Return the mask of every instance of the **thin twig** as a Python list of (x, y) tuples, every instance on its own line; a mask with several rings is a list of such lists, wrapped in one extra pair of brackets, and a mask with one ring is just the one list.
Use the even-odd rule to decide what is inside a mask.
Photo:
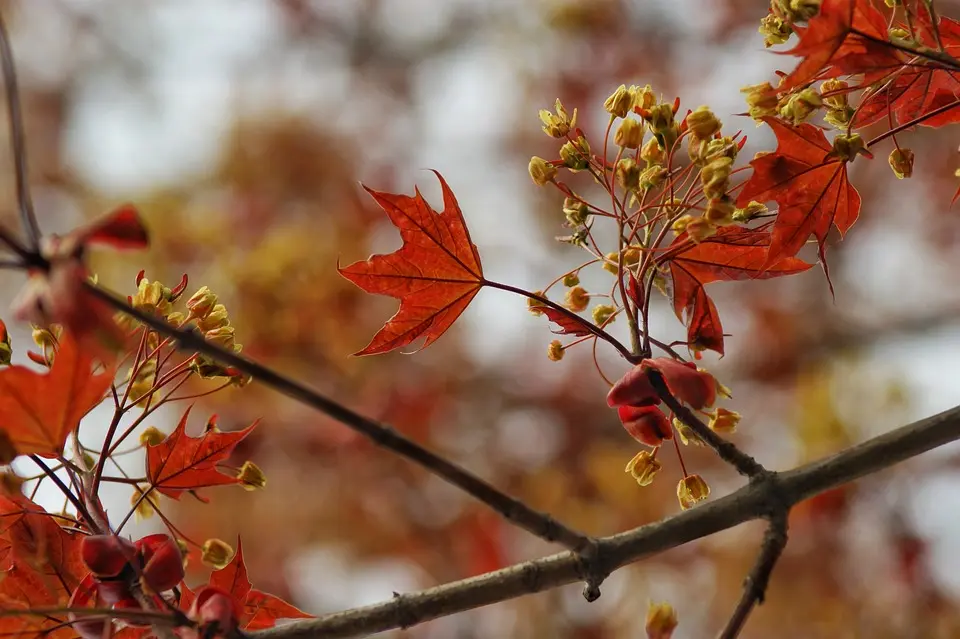
[(661, 399), (682, 422), (686, 425), (724, 461), (731, 465), (742, 475), (751, 479), (759, 477), (768, 472), (765, 468), (749, 455), (742, 451), (732, 443), (724, 439), (713, 431), (672, 395), (661, 373), (655, 369), (649, 369), (648, 374), (652, 384)]
[(782, 512), (770, 518), (760, 551), (753, 567), (744, 583), (744, 591), (734, 612), (723, 631), (719, 634), (719, 639), (734, 639), (738, 636), (755, 606), (763, 603), (771, 574), (788, 541), (787, 530), (787, 512)]
[(21, 222), (29, 239), (29, 245), (35, 252), (39, 244), (41, 234), (36, 217), (29, 188), (29, 184), (25, 136), (16, 70), (7, 30), (2, 15), (0, 15), (0, 58), (6, 94), (12, 150), (16, 180), (17, 200), (21, 217)]
[(505, 494), (490, 484), (457, 465), (430, 451), (391, 428), (363, 416), (306, 386), (259, 363), (223, 349), (208, 341), (198, 332), (188, 329), (179, 329), (168, 324), (162, 319), (135, 309), (117, 295), (89, 282), (85, 282), (88, 291), (108, 304), (147, 325), (159, 333), (176, 341), (179, 348), (185, 351), (201, 353), (254, 378), (264, 384), (327, 415), (368, 438), (376, 444), (414, 462), (486, 504), (514, 524), (543, 539), (559, 543), (573, 550), (589, 554), (594, 545), (593, 539), (562, 524), (549, 515), (536, 511), (524, 503)]
[[(776, 481), (755, 481), (727, 496), (705, 503), (661, 521), (597, 540), (597, 549), (605, 570), (609, 571), (752, 520), (768, 516), (772, 498), (787, 507), (831, 489), (879, 471), (960, 438), (960, 406), (902, 427), (824, 459), (778, 475)], [(404, 628), (437, 618), (565, 585), (583, 579), (582, 564), (575, 553), (563, 552), (467, 579), (409, 594), (399, 594), (389, 601), (344, 611), (251, 634), (254, 639), (330, 639), (362, 636), (395, 628)]]

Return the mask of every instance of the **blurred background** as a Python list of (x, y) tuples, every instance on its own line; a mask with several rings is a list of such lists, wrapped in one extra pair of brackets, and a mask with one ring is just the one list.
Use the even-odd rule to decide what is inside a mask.
[[(751, 140), (745, 154), (773, 148), (772, 136), (745, 117), (740, 87), (772, 79), (795, 60), (765, 51), (756, 26), (768, 7), (762, 0), (203, 0), (6, 0), (0, 7), (9, 24), (20, 71), (35, 199), (44, 231), (64, 231), (127, 200), (140, 206), (154, 238), (148, 253), (95, 256), (100, 282), (131, 295), (138, 270), (171, 286), (188, 272), (192, 290), (207, 284), (227, 306), (244, 352), (403, 432), (570, 525), (596, 535), (613, 534), (680, 511), (674, 490), (681, 471), (670, 449), (655, 484), (641, 489), (622, 468), (639, 449), (604, 403), (606, 386), (594, 370), (589, 347), (574, 349), (559, 364), (547, 360), (548, 324), (507, 293), (485, 289), (451, 331), (422, 354), (351, 358), (396, 309), (395, 300), (367, 296), (337, 275), (335, 266), (399, 247), (398, 234), (359, 186), (411, 194), (415, 184), (439, 207), (439, 187), (427, 167), (441, 171), (458, 197), (489, 277), (534, 291), (584, 261), (578, 250), (553, 240), (566, 233), (559, 192), (534, 187), (525, 170), (531, 154), (555, 158), (558, 146), (541, 132), (537, 112), (561, 98), (593, 140), (602, 140), (605, 98), (621, 83), (650, 84), (668, 100), (680, 95), (683, 109), (708, 103), (724, 121), (727, 134), (744, 129)], [(960, 217), (948, 208), (960, 159), (944, 135), (922, 130), (902, 141), (918, 155), (914, 178), (897, 182), (883, 158), (856, 161), (851, 178), (865, 199), (860, 220), (847, 239), (829, 250), (836, 301), (818, 268), (784, 280), (711, 286), (728, 334), (726, 357), (702, 360), (735, 394), (725, 405), (744, 415), (735, 442), (772, 469), (788, 469), (960, 402), (960, 293), (952, 283), (959, 264)], [(414, 466), (371, 445), (336, 423), (255, 383), (207, 398), (193, 410), (196, 430), (214, 412), (225, 430), (264, 419), (234, 458), (255, 460), (269, 477), (266, 489), (252, 494), (231, 487), (207, 492), (211, 503), (161, 501), (161, 508), (194, 539), (240, 537), (253, 584), (318, 615), (462, 578), (555, 551)], [(791, 541), (772, 579), (767, 602), (750, 620), (743, 637), (960, 637), (960, 453), (952, 445), (801, 505), (792, 515)], [(714, 636), (734, 607), (763, 531), (750, 524), (621, 569), (605, 582), (600, 600), (587, 605), (577, 584), (383, 635), (402, 638), (642, 638), (647, 601), (670, 601), (680, 613), (676, 639)], [(741, 485), (737, 477), (702, 449), (687, 448), (684, 461), (721, 496)], [(662, 298), (654, 310), (654, 335), (668, 342), (685, 332)], [(15, 224), (12, 170), (4, 155), (0, 183), (5, 223)], [(602, 346), (597, 357), (608, 377), (621, 376), (625, 366)], [(151, 422), (169, 433), (180, 414), (175, 408)], [(23, 276), (4, 273), (0, 282), (11, 297)], [(129, 502), (128, 486), (112, 495), (121, 514)], [(207, 570), (194, 563), (187, 581), (205, 582)], [(16, 327), (15, 344), (29, 343), (29, 331)], [(955, 15), (957, 3), (941, 2), (941, 13)], [(162, 525), (155, 519), (138, 524), (146, 532)]]

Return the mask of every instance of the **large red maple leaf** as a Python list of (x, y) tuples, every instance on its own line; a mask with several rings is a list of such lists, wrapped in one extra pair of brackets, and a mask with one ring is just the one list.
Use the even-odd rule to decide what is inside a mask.
[(20, 365), (11, 366), (0, 371), (0, 430), (5, 432), (18, 455), (36, 454), (46, 457), (54, 457), (60, 454), (67, 438), (86, 414), (102, 400), (114, 377), (114, 366), (108, 366), (101, 373), (91, 374), (94, 359), (88, 350), (81, 350), (71, 333), (64, 332), (53, 365), (47, 373), (40, 373)]
[(849, 182), (847, 174), (847, 160), (836, 153), (821, 129), (808, 124), (794, 126), (777, 119), (768, 117), (763, 119), (773, 130), (779, 142), (776, 152), (760, 156), (751, 161), (753, 173), (738, 197), (737, 206), (745, 206), (752, 200), (778, 202), (779, 211), (774, 223), (764, 269), (785, 258), (795, 256), (811, 235), (817, 237), (821, 257), (824, 261), (824, 244), (831, 226), (835, 226), (842, 237), (857, 220), (861, 202), (859, 194)]
[[(27, 610), (33, 608), (62, 606), (66, 604), (72, 591), (87, 572), (80, 555), (80, 545), (83, 535), (68, 532), (60, 527), (52, 516), (23, 496), (0, 496), (0, 610)], [(75, 637), (76, 633), (70, 628), (60, 627), (66, 615), (41, 615), (26, 614), (0, 617), (0, 636), (18, 636)]]
[(864, 74), (864, 84), (869, 84), (901, 67), (904, 62), (902, 55), (890, 45), (886, 20), (870, 0), (823, 0), (818, 14), (810, 20), (806, 28), (794, 27), (800, 41), (794, 48), (783, 53), (789, 55), (799, 56), (804, 58), (793, 71), (783, 79), (777, 90), (786, 91), (806, 84), (819, 77), (836, 77), (842, 75)]
[(191, 437), (186, 434), (185, 429), (190, 412), (188, 407), (176, 428), (168, 437), (158, 444), (148, 446), (146, 456), (147, 476), (153, 489), (174, 499), (178, 499), (183, 492), (212, 486), (238, 484), (240, 480), (236, 476), (223, 474), (216, 465), (229, 457), (239, 442), (249, 435), (259, 422), (255, 422), (243, 430), (231, 432), (221, 432), (211, 424), (201, 437)]
[[(277, 597), (253, 588), (247, 574), (242, 553), (242, 546), (238, 538), (236, 554), (228, 565), (221, 570), (213, 571), (207, 585), (218, 588), (230, 594), (235, 604), (236, 609), (240, 611), (239, 629), (250, 631), (273, 627), (278, 619), (312, 618), (312, 616)], [(179, 606), (183, 610), (189, 610), (195, 597), (195, 591), (182, 586), (182, 595)]]
[(354, 355), (366, 355), (387, 352), (407, 345), (421, 337), (425, 337), (423, 348), (430, 345), (444, 333), (467, 307), (485, 282), (479, 255), (471, 239), (455, 197), (443, 177), (434, 171), (440, 181), (445, 209), (439, 214), (431, 208), (417, 189), (413, 197), (379, 192), (365, 187), (399, 230), (404, 245), (389, 255), (377, 255), (344, 268), (338, 267), (340, 274), (367, 292), (391, 296), (400, 299), (400, 309), (381, 329), (367, 346)]
[(667, 255), (672, 281), (673, 307), (679, 319), (686, 320), (689, 344), (723, 353), (723, 333), (716, 307), (704, 289), (705, 285), (713, 282), (773, 278), (807, 271), (812, 265), (794, 257), (785, 257), (765, 267), (772, 237), (770, 232), (739, 226), (719, 228), (717, 234), (698, 243), (692, 242), (685, 232), (676, 237)]
[[(960, 121), (960, 69), (943, 61), (917, 56), (906, 64), (875, 91), (867, 93), (857, 111), (854, 121), (854, 127), (864, 127), (887, 117), (890, 112), (897, 123), (905, 123), (920, 119), (922, 125), (932, 127), (942, 126)], [(922, 12), (917, 31), (922, 44), (933, 51), (942, 43), (945, 53), (955, 59), (960, 55), (960, 22), (944, 17), (935, 26), (926, 13)], [(931, 115), (939, 109), (943, 109), (942, 113)]]

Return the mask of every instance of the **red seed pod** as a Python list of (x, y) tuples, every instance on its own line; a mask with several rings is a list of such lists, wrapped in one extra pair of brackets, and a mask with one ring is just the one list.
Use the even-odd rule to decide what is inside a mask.
[(639, 442), (652, 447), (660, 445), (664, 440), (673, 439), (673, 430), (668, 420), (661, 410), (655, 406), (643, 406), (639, 407), (627, 406), (620, 406), (617, 412), (626, 431)]
[(237, 629), (238, 625), (239, 612), (233, 599), (228, 593), (219, 588), (211, 586), (205, 586), (197, 593), (189, 614), (190, 618), (209, 628), (215, 628), (217, 633), (223, 635), (230, 633)]
[(155, 592), (162, 592), (174, 588), (182, 581), (184, 574), (183, 558), (179, 547), (175, 540), (166, 534), (155, 534), (144, 537), (135, 543), (142, 556), (142, 576), (147, 585)]
[(116, 577), (137, 557), (137, 547), (127, 539), (111, 535), (93, 535), (84, 538), (81, 543), (81, 556), (85, 565), (96, 577), (102, 579)]

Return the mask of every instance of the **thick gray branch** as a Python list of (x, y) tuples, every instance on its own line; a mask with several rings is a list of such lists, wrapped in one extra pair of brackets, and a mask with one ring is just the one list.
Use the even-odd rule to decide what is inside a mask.
[[(874, 438), (817, 462), (758, 480), (729, 495), (658, 522), (598, 540), (597, 551), (602, 568), (608, 571), (763, 516), (782, 505), (791, 505), (825, 491), (876, 472), (960, 438), (960, 406)], [(568, 551), (527, 562), (483, 575), (409, 594), (399, 595), (391, 600), (255, 633), (255, 639), (326, 639), (361, 636), (394, 628), (408, 627), (426, 621), (586, 579), (582, 559)]]

